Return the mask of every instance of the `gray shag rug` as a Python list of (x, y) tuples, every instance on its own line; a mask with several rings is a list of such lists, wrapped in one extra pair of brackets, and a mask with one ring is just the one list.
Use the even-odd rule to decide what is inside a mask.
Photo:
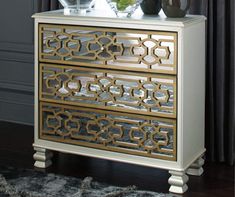
[(174, 197), (170, 194), (162, 194), (154, 192), (137, 190), (136, 186), (120, 187), (112, 186), (96, 182), (91, 177), (87, 177), (82, 180), (78, 178), (64, 176), (60, 175), (50, 174), (33, 170), (22, 170), (11, 168), (0, 168), (0, 197)]

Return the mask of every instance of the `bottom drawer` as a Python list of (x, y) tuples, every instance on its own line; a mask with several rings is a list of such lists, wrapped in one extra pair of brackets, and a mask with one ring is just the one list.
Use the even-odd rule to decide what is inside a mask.
[(64, 143), (118, 152), (135, 155), (150, 157), (168, 160), (176, 160), (176, 121), (172, 119), (167, 119), (141, 115), (127, 114), (125, 113), (94, 109), (56, 104), (41, 102), (40, 105), (40, 113), (39, 138), (46, 140)]

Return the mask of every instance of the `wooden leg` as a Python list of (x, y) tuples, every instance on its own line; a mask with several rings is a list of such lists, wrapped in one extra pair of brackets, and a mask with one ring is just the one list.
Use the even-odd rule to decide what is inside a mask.
[(182, 194), (187, 191), (188, 187), (186, 183), (187, 183), (189, 179), (187, 175), (186, 176), (185, 172), (177, 171), (170, 171), (168, 172), (172, 175), (171, 176), (168, 181), (169, 184), (171, 185), (169, 191), (170, 192), (178, 194)]
[(202, 175), (204, 171), (202, 167), (204, 164), (204, 159), (201, 157), (198, 159), (188, 168), (187, 173), (189, 175), (197, 176), (201, 176)]
[(38, 168), (45, 168), (49, 167), (52, 163), (51, 159), (53, 155), (52, 152), (46, 149), (37, 147), (34, 147), (34, 149), (36, 152), (33, 156), (33, 157), (35, 161), (35, 162), (34, 166)]

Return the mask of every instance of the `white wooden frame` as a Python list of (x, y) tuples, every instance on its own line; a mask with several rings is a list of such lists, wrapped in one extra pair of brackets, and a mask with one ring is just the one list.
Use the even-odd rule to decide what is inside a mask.
[[(204, 142), (204, 124), (205, 90), (205, 18), (202, 16), (191, 16), (181, 19), (170, 19), (150, 17), (142, 17), (132, 18), (125, 20), (114, 17), (101, 17), (99, 12), (91, 14), (88, 16), (63, 16), (61, 11), (42, 13), (34, 15), (35, 21), (35, 115), (35, 140), (33, 145), (36, 149), (35, 160), (40, 157), (42, 162), (34, 166), (41, 167), (47, 167), (44, 162), (50, 163), (47, 156), (42, 150), (50, 150), (87, 156), (140, 165), (165, 169), (170, 171), (172, 175), (168, 182), (172, 185), (170, 192), (181, 193), (187, 191), (185, 173), (189, 167), (201, 157), (205, 153)], [(178, 32), (178, 93), (177, 128), (177, 161), (169, 161), (157, 159), (138, 156), (84, 147), (42, 140), (38, 138), (38, 86), (38, 23), (60, 24), (107, 27), (118, 28), (128, 28), (146, 30), (169, 31)], [(177, 186), (177, 178), (180, 177), (182, 184)]]

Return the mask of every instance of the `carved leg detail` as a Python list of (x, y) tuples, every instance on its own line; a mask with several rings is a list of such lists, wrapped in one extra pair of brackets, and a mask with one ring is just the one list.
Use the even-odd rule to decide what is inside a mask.
[(187, 175), (186, 176), (185, 172), (175, 171), (169, 171), (169, 172), (172, 176), (169, 178), (168, 183), (171, 185), (169, 191), (173, 193), (182, 194), (187, 191), (188, 187), (186, 183), (187, 183), (189, 179)]
[(188, 167), (187, 174), (191, 175), (198, 176), (202, 175), (204, 171), (202, 167), (204, 164), (204, 159), (200, 157), (201, 158), (197, 159), (189, 168)]
[(52, 152), (46, 149), (37, 147), (34, 147), (34, 149), (36, 152), (33, 156), (33, 157), (35, 161), (35, 162), (34, 166), (38, 168), (45, 168), (49, 167), (52, 163), (51, 159), (53, 155)]

